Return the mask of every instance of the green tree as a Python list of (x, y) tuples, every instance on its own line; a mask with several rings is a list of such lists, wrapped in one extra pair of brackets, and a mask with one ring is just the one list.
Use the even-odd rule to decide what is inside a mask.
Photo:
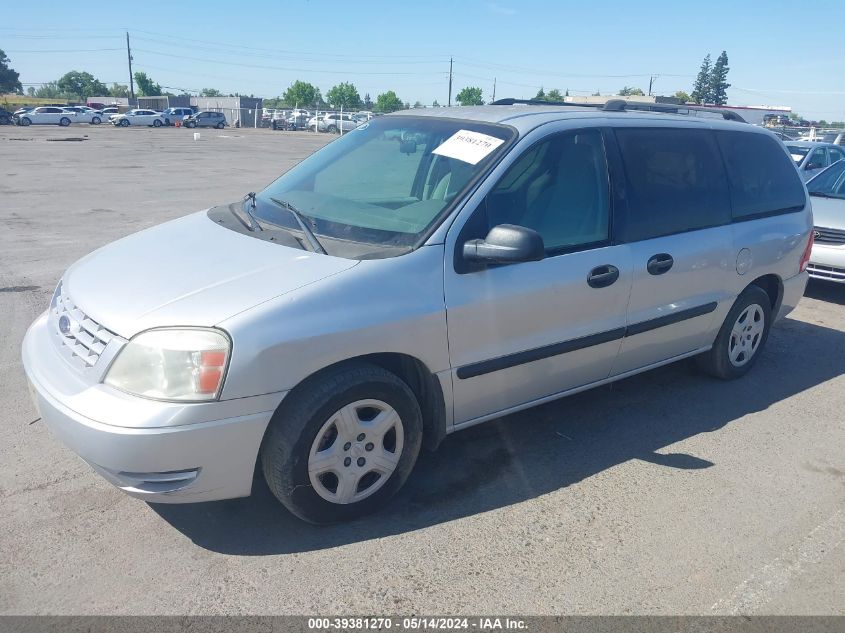
[(710, 54), (707, 54), (702, 62), (700, 69), (695, 81), (691, 95), (691, 98), (694, 103), (700, 104), (712, 102), (710, 90), (712, 69)]
[(101, 82), (95, 78), (88, 72), (70, 71), (61, 77), (56, 83), (58, 90), (65, 95), (69, 97), (74, 97), (80, 100), (84, 100), (91, 96), (102, 96), (108, 94), (108, 88)]
[(394, 91), (390, 90), (378, 95), (375, 104), (375, 110), (382, 112), (392, 112), (403, 108), (403, 102), (398, 97)]
[(319, 89), (315, 86), (309, 83), (297, 80), (281, 95), (284, 102), (290, 106), (299, 107), (318, 105), (322, 102), (322, 96)]
[(129, 87), (123, 84), (113, 83), (111, 87), (108, 90), (108, 96), (115, 97), (115, 98), (122, 97), (130, 97)]
[(644, 96), (645, 94), (643, 90), (639, 88), (633, 87), (624, 86), (618, 93), (619, 96)]
[(481, 87), (465, 87), (457, 94), (456, 99), (462, 106), (482, 105), (484, 104)]
[(533, 98), (533, 100), (538, 101), (546, 101), (547, 97), (542, 86), (541, 86), (538, 91), (536, 95)]
[(687, 103), (692, 101), (692, 97), (684, 91), (680, 90), (672, 95), (682, 103)]
[(162, 90), (161, 86), (148, 77), (145, 72), (139, 71), (134, 73), (134, 79), (138, 89), (138, 95), (143, 96), (160, 96)]
[(413, 108), (416, 109), (422, 108), (424, 107), (422, 103), (420, 101), (416, 101), (413, 105)]
[(53, 81), (42, 85), (35, 91), (35, 97), (40, 98), (44, 98), (57, 99), (63, 96), (61, 92), (57, 86), (57, 82)]
[(727, 89), (732, 85), (727, 82), (727, 77), (730, 69), (728, 63), (728, 57), (726, 51), (722, 51), (716, 62), (713, 66), (710, 77), (710, 97), (715, 105), (725, 105), (727, 102)]
[(26, 90), (26, 94), (31, 97), (34, 97), (36, 92), (35, 88), (33, 86), (29, 86)]
[(326, 94), (326, 99), (331, 106), (337, 109), (342, 108), (347, 110), (359, 108), (361, 104), (361, 99), (357, 90), (352, 83), (343, 82), (329, 89)]
[(218, 90), (214, 88), (203, 88), (200, 92), (199, 96), (204, 97), (220, 97), (224, 95)]
[(432, 107), (438, 108), (441, 107), (437, 100), (435, 99), (432, 104)]
[(372, 109), (374, 105), (370, 97), (369, 93), (366, 93), (363, 102), (363, 106), (365, 110), (372, 110)]
[(552, 89), (547, 93), (546, 97), (548, 101), (563, 101), (564, 97), (558, 89)]
[(0, 48), (0, 93), (14, 93), (18, 94), (22, 93), (22, 86), (19, 80), (19, 73), (9, 66), (10, 61), (3, 50)]

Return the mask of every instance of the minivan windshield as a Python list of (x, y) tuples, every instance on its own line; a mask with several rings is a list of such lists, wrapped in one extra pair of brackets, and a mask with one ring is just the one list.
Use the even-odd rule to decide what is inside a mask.
[(392, 248), (411, 247), (445, 214), (464, 189), (496, 160), (516, 133), (512, 128), (495, 124), (443, 118), (399, 115), (379, 118), (364, 123), (311, 156), (257, 194), (255, 214), (261, 221), (300, 231), (290, 213), (272, 201), (280, 201), (297, 208), (331, 255), (332, 243), (322, 237)]

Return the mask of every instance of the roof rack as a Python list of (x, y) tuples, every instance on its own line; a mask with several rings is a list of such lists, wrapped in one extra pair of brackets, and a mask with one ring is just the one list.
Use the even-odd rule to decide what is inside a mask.
[(612, 112), (619, 112), (635, 110), (679, 114), (694, 112), (702, 112), (721, 115), (725, 120), (746, 123), (745, 119), (733, 111), (716, 108), (683, 104), (655, 103), (627, 101), (623, 99), (612, 99), (604, 103), (576, 103), (560, 101), (552, 101), (529, 99), (504, 98), (493, 102), (489, 105), (532, 105), (582, 107), (587, 107)]

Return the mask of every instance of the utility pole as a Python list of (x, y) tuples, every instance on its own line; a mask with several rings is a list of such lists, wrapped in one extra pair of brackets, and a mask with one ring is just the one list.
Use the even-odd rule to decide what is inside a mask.
[(494, 76), (494, 83), (493, 90), (492, 101), (495, 102), (496, 98), (496, 79)]
[(450, 58), (449, 84), (448, 89), (448, 105), (450, 108), (451, 104), (452, 84), (452, 74), (453, 62), (453, 58)]
[(654, 76), (650, 76), (649, 87), (648, 92), (648, 96), (652, 96), (652, 90), (653, 84), (655, 80), (658, 77)]
[(130, 92), (131, 98), (134, 102), (135, 98), (134, 81), (132, 70), (132, 58), (129, 39), (129, 34), (127, 30), (126, 34), (127, 52), (129, 73), (130, 85)]

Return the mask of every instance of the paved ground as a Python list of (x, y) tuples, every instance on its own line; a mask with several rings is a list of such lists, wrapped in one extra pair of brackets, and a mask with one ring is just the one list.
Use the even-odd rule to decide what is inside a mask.
[[(204, 131), (197, 143), (186, 130), (80, 128), (0, 128), (0, 614), (167, 613), (457, 613), (462, 612), (664, 614), (691, 613), (845, 614), (845, 288), (813, 285), (793, 316), (777, 326), (757, 367), (743, 380), (727, 384), (696, 375), (685, 362), (451, 436), (436, 454), (424, 454), (409, 484), (384, 513), (350, 525), (317, 528), (300, 523), (275, 504), (260, 480), (249, 499), (190, 506), (149, 506), (110, 487), (53, 438), (36, 418), (19, 361), (19, 344), (27, 326), (46, 305), (59, 275), (74, 259), (115, 238), (256, 189), (327, 141), (325, 136), (257, 130)], [(84, 134), (84, 142), (51, 142), (46, 139)]]

